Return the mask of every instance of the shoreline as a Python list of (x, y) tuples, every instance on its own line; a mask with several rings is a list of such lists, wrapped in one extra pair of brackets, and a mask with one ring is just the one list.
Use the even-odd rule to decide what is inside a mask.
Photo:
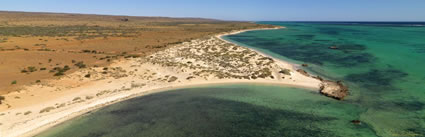
[[(10, 134), (5, 134), (5, 136), (33, 136), (43, 132), (55, 126), (72, 119), (97, 109), (113, 104), (130, 99), (147, 95), (172, 90), (178, 89), (195, 87), (202, 86), (223, 85), (230, 84), (249, 84), (272, 85), (276, 85), (286, 87), (291, 87), (302, 88), (319, 91), (321, 85), (315, 85), (314, 83), (304, 82), (305, 83), (297, 82), (289, 82), (285, 82), (273, 80), (248, 80), (226, 79), (219, 79), (217, 80), (179, 83), (175, 84), (171, 84), (167, 87), (168, 83), (165, 83), (166, 86), (159, 86), (155, 85), (150, 87), (146, 89), (130, 89), (127, 93), (119, 94), (119, 93), (102, 98), (98, 98), (94, 99), (96, 101), (91, 101), (81, 106), (72, 105), (67, 108), (63, 108), (61, 111), (44, 115), (45, 114), (40, 114), (33, 119), (28, 119), (33, 121), (37, 121), (37, 118), (40, 119), (38, 125), (30, 125), (22, 126), (26, 130), (19, 129), (15, 131)], [(225, 42), (235, 44), (221, 38), (223, 36), (229, 35), (233, 35), (244, 32), (250, 31), (263, 30), (280, 29), (285, 27), (279, 27), (275, 28), (253, 29), (236, 31), (223, 34), (219, 34), (214, 36)], [(286, 66), (290, 66), (292, 69), (296, 69), (294, 65), (282, 60), (274, 58), (251, 48), (247, 48), (263, 56), (272, 58), (279, 64)], [(90, 84), (90, 88), (97, 87), (97, 85), (106, 83), (98, 82), (94, 81), (94, 83)], [(305, 77), (294, 71), (295, 77)], [(244, 47), (236, 44), (235, 45), (242, 47)], [(84, 89), (84, 86), (79, 88)], [(83, 92), (77, 89), (76, 90)], [(24, 121), (25, 124), (27, 121)], [(46, 116), (49, 118), (45, 118)], [(45, 119), (41, 119), (44, 117)], [(12, 128), (14, 127), (12, 124)]]
[(162, 92), (164, 92), (181, 89), (192, 88), (199, 88), (213, 86), (229, 85), (238, 84), (249, 84), (268, 85), (286, 87), (301, 88), (309, 90), (317, 90), (310, 87), (306, 87), (293, 85), (289, 85), (280, 83), (262, 82), (242, 81), (244, 82), (228, 82), (222, 81), (224, 82), (215, 82), (197, 83), (185, 85), (178, 86), (174, 86), (166, 87), (155, 89), (144, 91), (148, 93), (139, 93), (131, 95), (108, 102), (106, 102), (102, 104), (79, 111), (75, 112), (64, 117), (56, 120), (52, 122), (18, 136), (24, 136), (22, 137), (31, 136), (35, 136), (49, 129), (59, 125), (63, 123), (78, 117), (83, 116), (92, 112), (107, 106), (125, 101), (136, 98), (145, 96)]
[[(348, 94), (349, 88), (340, 81), (335, 81), (324, 79), (323, 78), (319, 76), (315, 76), (310, 74), (303, 69), (295, 66), (297, 66), (298, 65), (272, 56), (262, 52), (256, 49), (248, 47), (245, 48), (248, 48), (264, 56), (266, 56), (278, 61), (282, 63), (285, 63), (293, 69), (309, 77), (320, 80), (321, 82), (319, 91), (321, 94), (331, 98), (333, 98), (337, 100), (343, 100)], [(253, 29), (243, 30), (217, 35), (216, 37), (223, 41), (237, 45), (243, 47), (245, 47), (237, 44), (231, 42), (221, 37), (232, 35), (234, 35), (250, 31), (265, 30), (270, 30), (283, 29), (287, 27), (278, 26), (274, 28)]]
[(240, 45), (236, 44), (237, 43), (232, 43), (232, 42), (225, 39), (223, 37), (231, 35), (235, 35), (246, 32), (253, 31), (270, 30), (284, 29), (287, 27), (283, 27), (280, 26), (273, 28), (253, 29), (251, 29), (236, 31), (233, 32), (220, 34), (216, 35), (216, 37), (228, 43), (230, 43), (243, 47), (249, 48), (249, 49), (254, 51), (264, 56), (266, 56), (278, 61), (281, 62), (288, 64), (294, 68), (292, 69), (299, 69), (299, 68), (295, 66), (300, 65), (298, 64), (292, 63), (288, 61), (283, 60), (278, 58), (276, 58), (263, 52), (256, 49)]

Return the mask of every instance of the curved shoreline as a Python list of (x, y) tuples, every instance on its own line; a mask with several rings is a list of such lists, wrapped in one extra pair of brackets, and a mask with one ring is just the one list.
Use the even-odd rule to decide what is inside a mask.
[(133, 94), (128, 96), (107, 102), (79, 111), (73, 113), (44, 125), (18, 136), (26, 137), (29, 136), (35, 136), (49, 129), (68, 121), (81, 116), (84, 116), (84, 114), (89, 114), (89, 113), (110, 105), (118, 103), (132, 99), (162, 92), (164, 92), (181, 89), (192, 88), (204, 87), (215, 86), (225, 85), (242, 84), (251, 84), (268, 85), (286, 87), (302, 88), (312, 90), (318, 90), (310, 87), (306, 87), (294, 85), (289, 85), (280, 83), (264, 82), (254, 82), (250, 81), (240, 82), (227, 82), (223, 81), (225, 82), (215, 82), (197, 83), (179, 86), (173, 86), (160, 88), (156, 89), (148, 90), (142, 93)]
[[(264, 56), (267, 56), (273, 59), (287, 64), (293, 68), (291, 69), (297, 70), (298, 72), (303, 74), (309, 77), (317, 79), (321, 81), (319, 92), (324, 95), (328, 97), (333, 98), (339, 100), (343, 100), (348, 94), (348, 93), (349, 88), (340, 81), (335, 81), (323, 79), (322, 77), (318, 76), (314, 76), (310, 74), (301, 68), (297, 68), (295, 64), (281, 60), (282, 59), (275, 58), (271, 56), (253, 48), (247, 47), (248, 48)], [(229, 43), (233, 43), (221, 37), (232, 35), (234, 35), (250, 31), (263, 30), (273, 30), (287, 28), (285, 27), (279, 27), (281, 26), (273, 28), (256, 29), (252, 29), (237, 31), (225, 34), (220, 34), (216, 36), (218, 38)], [(236, 45), (241, 46), (241, 45), (236, 44)]]
[[(302, 83), (298, 82), (285, 82), (273, 80), (247, 80), (225, 79), (221, 79), (219, 80), (204, 81), (192, 82), (187, 82), (183, 83), (171, 84), (171, 86), (153, 86), (149, 88), (145, 89), (132, 89), (126, 93), (120, 94), (119, 93), (102, 98), (98, 98), (88, 103), (85, 103), (85, 105), (77, 106), (74, 105), (67, 108), (63, 108), (61, 111), (57, 111), (53, 113), (44, 114), (40, 114), (33, 119), (28, 120), (35, 120), (37, 123), (37, 125), (31, 125), (21, 126), (25, 130), (21, 129), (13, 131), (9, 134), (4, 135), (8, 137), (21, 136), (33, 136), (38, 134), (50, 128), (69, 120), (87, 113), (94, 110), (116, 103), (137, 97), (151, 94), (161, 92), (177, 89), (194, 87), (201, 86), (217, 85), (234, 84), (256, 84), (267, 85), (267, 84), (293, 87), (309, 89), (318, 91), (320, 89), (320, 85), (316, 85), (317, 82), (310, 83), (306, 82)], [(233, 32), (218, 35), (214, 36), (226, 42), (232, 43), (220, 37), (227, 35), (232, 35), (248, 31), (263, 30), (271, 30), (269, 29), (252, 29)], [(284, 61), (268, 56), (268, 55), (253, 49), (249, 47), (249, 49), (254, 51), (263, 56), (272, 58), (283, 65), (292, 67), (294, 69), (294, 65)], [(298, 77), (305, 77), (296, 72), (292, 72)], [(97, 87), (95, 86), (103, 83), (94, 83), (90, 88)], [(280, 27), (278, 28), (271, 28), (272, 29), (279, 29), (284, 27)], [(306, 77), (308, 79), (315, 81), (315, 80)], [(80, 92), (85, 92), (79, 90), (75, 89)], [(39, 118), (38, 122), (36, 119)], [(25, 123), (27, 122), (23, 121)]]

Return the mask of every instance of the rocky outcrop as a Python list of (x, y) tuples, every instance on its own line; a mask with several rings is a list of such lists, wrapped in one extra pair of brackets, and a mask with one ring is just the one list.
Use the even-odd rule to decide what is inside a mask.
[(323, 81), (324, 79), (322, 77), (318, 76), (312, 76), (312, 78), (314, 78), (318, 80)]
[(348, 94), (348, 87), (346, 86), (340, 81), (335, 82), (335, 81), (326, 80), (319, 76), (310, 75), (308, 72), (302, 69), (298, 69), (297, 72), (308, 77), (314, 78), (321, 81), (322, 82), (320, 86), (320, 93), (326, 96), (339, 100), (343, 100)]
[(323, 80), (321, 85), (320, 88), (320, 93), (326, 96), (334, 98), (338, 100), (343, 100), (348, 94), (348, 87), (346, 86), (341, 82), (340, 81), (336, 82), (327, 80)]
[(302, 69), (298, 69), (297, 72), (301, 73), (301, 74), (306, 76), (309, 77), (310, 77), (310, 74), (304, 70)]

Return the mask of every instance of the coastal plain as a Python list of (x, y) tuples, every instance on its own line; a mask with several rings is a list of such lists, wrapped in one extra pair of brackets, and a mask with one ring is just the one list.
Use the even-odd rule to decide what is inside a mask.
[[(1, 55), (1, 90), (2, 95), (0, 107), (0, 135), (5, 137), (26, 136), (32, 136), (62, 122), (101, 107), (135, 97), (172, 89), (203, 85), (220, 84), (251, 83), (281, 85), (309, 89), (313, 91), (325, 91), (329, 86), (324, 86), (327, 82), (317, 77), (311, 76), (294, 65), (268, 56), (260, 52), (231, 43), (221, 38), (222, 36), (260, 29), (282, 29), (283, 27), (242, 22), (228, 22), (204, 19), (180, 19), (149, 17), (137, 17), (61, 14), (43, 13), (8, 13), (2, 12), (0, 16), (4, 16), (0, 29), (7, 30), (2, 32)], [(331, 91), (340, 90), (337, 84)], [(12, 46), (17, 44), (21, 46)]]
[(196, 39), (234, 30), (269, 27), (272, 25), (262, 25), (246, 22), (228, 22), (216, 20), (196, 18), (177, 18), (155, 17), (110, 16), (102, 15), (69, 14), (53, 13), (43, 13), (11, 12), (1, 11), (0, 17), (0, 95), (18, 91), (23, 88), (21, 86), (43, 83), (49, 80), (58, 78), (76, 71), (82, 68), (108, 66), (114, 60), (122, 58), (140, 57), (144, 57), (155, 52), (168, 48), (168, 46)]

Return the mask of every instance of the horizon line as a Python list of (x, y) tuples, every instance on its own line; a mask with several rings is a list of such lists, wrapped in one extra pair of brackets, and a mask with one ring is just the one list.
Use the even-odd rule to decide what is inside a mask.
[(26, 13), (30, 13), (59, 14), (68, 14), (87, 15), (108, 16), (112, 16), (133, 17), (140, 17), (161, 18), (170, 18), (191, 19), (203, 19), (208, 20), (225, 21), (246, 22), (404, 22), (408, 23), (410, 22), (421, 23), (425, 23), (425, 20), (421, 21), (417, 20), (417, 21), (412, 20), (406, 21), (396, 21), (376, 20), (368, 20), (370, 21), (364, 20), (234, 20), (220, 19), (204, 17), (196, 17), (186, 16), (188, 17), (180, 16), (159, 16), (139, 15), (132, 15), (112, 14), (91, 13), (85, 13), (65, 12), (61, 12), (41, 11), (16, 11), (0, 10), (0, 12), (7, 12)]

